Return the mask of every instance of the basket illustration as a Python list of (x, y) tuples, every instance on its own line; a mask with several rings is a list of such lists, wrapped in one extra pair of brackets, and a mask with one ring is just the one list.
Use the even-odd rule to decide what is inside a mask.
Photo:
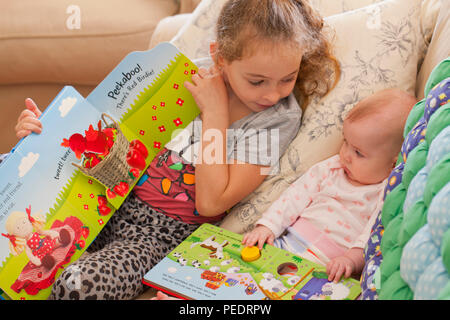
[[(117, 134), (114, 143), (109, 152), (97, 165), (91, 168), (87, 168), (77, 163), (71, 163), (76, 167), (82, 171), (86, 175), (95, 179), (107, 188), (112, 189), (121, 182), (125, 181), (129, 183), (133, 182), (137, 178), (130, 176), (129, 172), (133, 168), (126, 162), (127, 154), (129, 150), (130, 143), (121, 130), (119, 125), (112, 117), (105, 113), (102, 113), (101, 118), (107, 127), (111, 127), (117, 130)], [(109, 124), (105, 118), (109, 118), (110, 122)]]

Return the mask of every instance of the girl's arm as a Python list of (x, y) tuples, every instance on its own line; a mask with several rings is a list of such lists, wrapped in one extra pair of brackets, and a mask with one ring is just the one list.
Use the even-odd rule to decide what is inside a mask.
[(208, 165), (204, 164), (196, 166), (196, 207), (198, 212), (204, 216), (215, 216), (221, 214), (232, 207), (252, 192), (262, 183), (266, 176), (259, 174), (264, 167), (256, 165), (242, 163), (240, 164), (218, 164)]
[(214, 66), (209, 71), (202, 69), (192, 78), (193, 84), (186, 81), (185, 86), (193, 95), (201, 111), (202, 123), (202, 138), (199, 159), (195, 169), (196, 181), (195, 187), (196, 191), (196, 207), (201, 216), (215, 216), (221, 214), (233, 206), (258, 187), (266, 176), (259, 173), (264, 166), (241, 163), (227, 164), (226, 141), (226, 130), (230, 125), (227, 90), (221, 75)]

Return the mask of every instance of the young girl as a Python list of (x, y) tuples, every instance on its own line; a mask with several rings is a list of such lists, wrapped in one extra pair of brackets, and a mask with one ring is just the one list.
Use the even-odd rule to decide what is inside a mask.
[[(304, 1), (286, 0), (230, 0), (224, 5), (218, 21), (216, 42), (211, 44), (211, 68), (201, 68), (185, 86), (193, 95), (201, 111), (201, 116), (188, 126), (180, 137), (171, 142), (155, 158), (146, 172), (147, 180), (139, 183), (90, 247), (89, 252), (73, 264), (81, 275), (81, 288), (76, 288), (70, 283), (72, 267), (65, 270), (54, 284), (51, 299), (130, 299), (143, 291), (142, 276), (202, 223), (219, 221), (224, 213), (259, 186), (265, 177), (260, 171), (273, 164), (273, 160), (261, 155), (259, 147), (251, 144), (245, 148), (247, 140), (261, 142), (273, 129), (278, 131), (278, 150), (270, 150), (274, 144), (264, 144), (266, 154), (277, 154), (281, 156), (298, 131), (301, 118), (301, 110), (292, 93), (295, 86), (304, 108), (310, 96), (326, 94), (334, 85), (339, 74), (338, 65), (331, 55), (329, 45), (322, 31), (323, 21)], [(41, 113), (31, 100), (26, 100), (27, 109), (20, 115), (16, 130), (18, 138), (42, 129), (37, 117)], [(213, 154), (214, 162), (206, 157), (208, 152)], [(331, 67), (336, 77), (327, 76)], [(211, 153), (211, 145), (217, 148)]]
[[(298, 254), (326, 265), (330, 281), (339, 281), (342, 275), (348, 277), (353, 274), (360, 274), (364, 265), (363, 249), (370, 235), (370, 230), (383, 203), (383, 192), (387, 178), (395, 165), (403, 140), (403, 128), (410, 110), (416, 102), (415, 98), (402, 91), (394, 89), (381, 91), (363, 100), (354, 107), (344, 121), (343, 128), (344, 142), (338, 154), (315, 165), (293, 183), (263, 215), (254, 230), (244, 236), (243, 243), (249, 246), (256, 244), (261, 248), (265, 242)], [(315, 256), (310, 256), (303, 246), (299, 245), (302, 238), (316, 247)]]

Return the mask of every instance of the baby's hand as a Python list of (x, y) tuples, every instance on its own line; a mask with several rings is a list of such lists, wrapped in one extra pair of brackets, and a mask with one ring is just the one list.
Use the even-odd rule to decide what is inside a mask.
[(336, 283), (338, 282), (343, 274), (346, 279), (350, 277), (355, 269), (355, 265), (354, 261), (350, 258), (344, 255), (337, 257), (328, 262), (326, 266), (326, 271), (328, 275), (328, 281), (333, 281)]
[(264, 244), (267, 242), (268, 244), (273, 245), (273, 240), (274, 242), (275, 237), (274, 233), (267, 227), (263, 225), (259, 225), (256, 227), (250, 232), (246, 234), (245, 235), (242, 241), (243, 244), (247, 246), (252, 246), (258, 243), (259, 250), (260, 249), (262, 249)]
[(186, 81), (184, 85), (190, 91), (202, 113), (211, 112), (218, 116), (220, 116), (222, 112), (228, 112), (228, 95), (225, 83), (221, 74), (215, 65), (208, 70), (201, 67), (196, 74), (192, 77), (192, 82)]
[(42, 131), (42, 124), (38, 118), (42, 113), (37, 106), (33, 100), (28, 97), (25, 101), (26, 109), (22, 111), (18, 118), (17, 123), (15, 127), (15, 130), (17, 138), (21, 139), (26, 136), (33, 132), (40, 134)]

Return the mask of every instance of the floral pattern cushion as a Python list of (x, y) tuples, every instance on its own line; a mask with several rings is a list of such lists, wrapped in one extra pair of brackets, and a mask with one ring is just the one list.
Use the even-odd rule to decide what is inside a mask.
[[(337, 153), (342, 142), (342, 122), (345, 115), (358, 101), (375, 92), (390, 87), (397, 87), (414, 93), (418, 64), (423, 59), (427, 44), (421, 23), (422, 11), (422, 0), (387, 0), (383, 1), (369, 0), (360, 1), (338, 0), (341, 5), (334, 8), (354, 9), (358, 2), (363, 5), (371, 4), (371, 6), (326, 17), (325, 21), (334, 37), (335, 54), (341, 65), (342, 72), (340, 80), (335, 89), (323, 98), (312, 101), (305, 112), (302, 125), (298, 134), (280, 160), (280, 174), (268, 176), (261, 186), (232, 209), (220, 226), (238, 233), (242, 233), (253, 228), (253, 224), (270, 205), (288, 186), (314, 164)], [(195, 10), (189, 21), (179, 32), (171, 42), (191, 59), (208, 56), (209, 42), (213, 39), (215, 22), (225, 0), (203, 0)], [(312, 4), (317, 6), (318, 11), (325, 10), (330, 1), (312, 0)], [(432, 25), (434, 19), (427, 19), (427, 24)]]

